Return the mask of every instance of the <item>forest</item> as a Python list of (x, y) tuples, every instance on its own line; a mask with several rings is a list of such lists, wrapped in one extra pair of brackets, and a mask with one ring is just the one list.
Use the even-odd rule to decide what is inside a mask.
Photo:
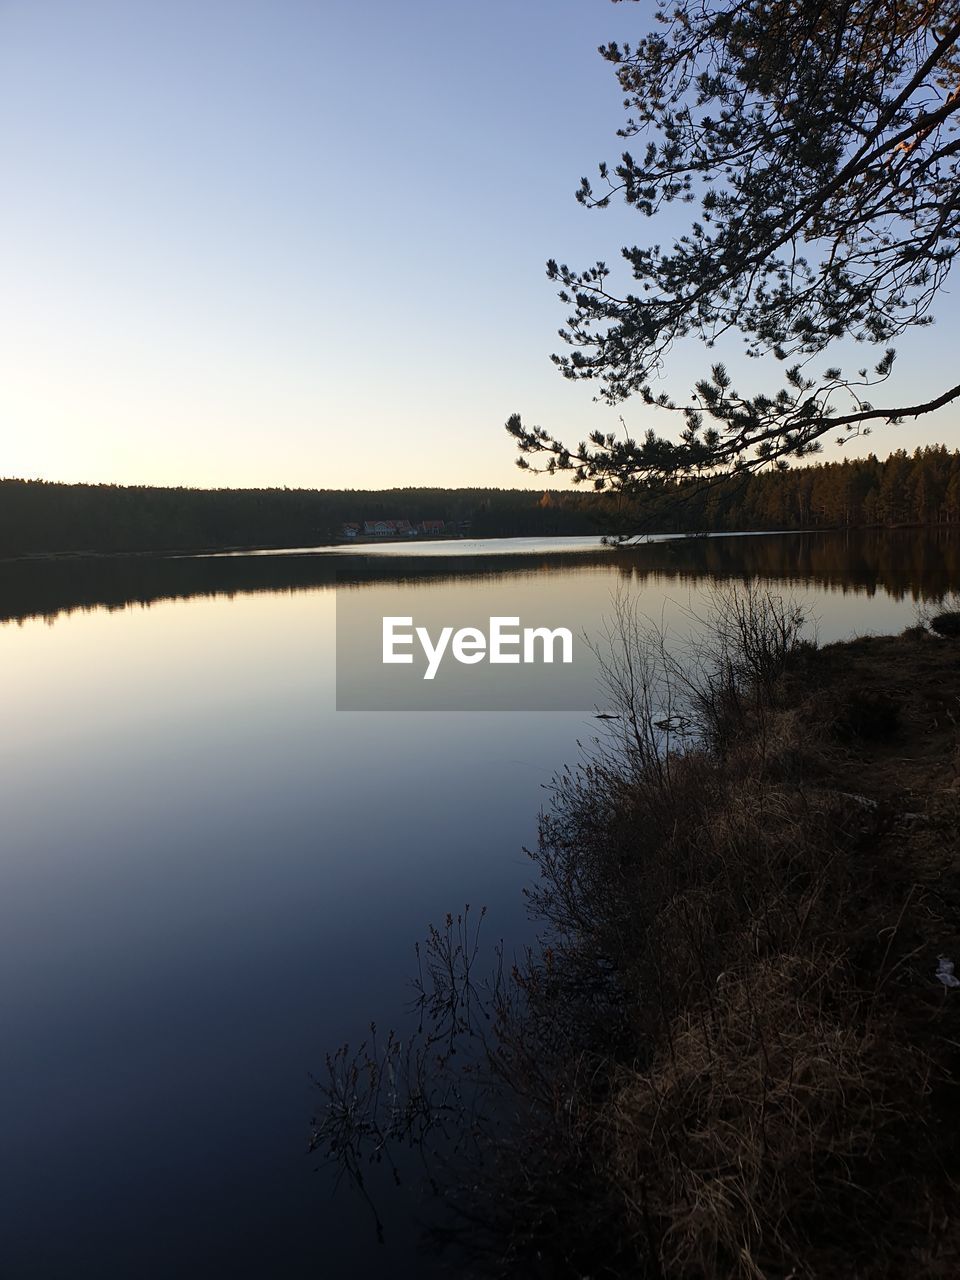
[(627, 534), (646, 531), (705, 532), (945, 525), (960, 523), (960, 452), (940, 445), (889, 455), (726, 477), (713, 484), (686, 480), (655, 482), (633, 492), (601, 493), (579, 489), (520, 490), (495, 488), (358, 490), (262, 489), (204, 489), (55, 483), (20, 479), (0, 479), (0, 554), (7, 556), (44, 553), (184, 551), (238, 547), (308, 547), (339, 541), (344, 523), (378, 519), (441, 520), (468, 530), (473, 537)]
[(953, 524), (960, 521), (960, 450), (948, 451), (945, 445), (932, 445), (909, 454), (901, 449), (882, 461), (872, 454), (862, 459), (746, 474), (743, 480), (732, 478), (713, 488), (699, 488), (689, 502), (677, 504), (675, 529), (713, 531), (745, 529), (816, 529), (856, 527)]

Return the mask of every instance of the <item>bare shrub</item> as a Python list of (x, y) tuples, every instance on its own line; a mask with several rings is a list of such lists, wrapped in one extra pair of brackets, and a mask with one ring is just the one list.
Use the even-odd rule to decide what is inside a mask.
[(718, 586), (709, 595), (706, 616), (694, 615), (702, 630), (703, 639), (692, 661), (687, 658), (678, 672), (686, 689), (693, 716), (709, 745), (721, 752), (750, 725), (776, 704), (777, 687), (790, 661), (811, 642), (804, 638), (810, 621), (799, 604), (760, 587), (755, 581), (733, 587)]

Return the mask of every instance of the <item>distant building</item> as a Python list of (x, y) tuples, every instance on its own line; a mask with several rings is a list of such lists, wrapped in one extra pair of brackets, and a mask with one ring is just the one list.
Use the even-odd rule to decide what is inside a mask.
[(379, 537), (412, 536), (415, 532), (409, 520), (405, 519), (391, 519), (387, 520), (364, 521), (363, 534), (367, 537)]
[(356, 538), (360, 532), (360, 523), (344, 523), (342, 526), (341, 536), (345, 538)]
[(420, 521), (419, 528), (420, 532), (424, 534), (443, 534), (445, 527), (445, 522), (441, 519), (429, 519)]

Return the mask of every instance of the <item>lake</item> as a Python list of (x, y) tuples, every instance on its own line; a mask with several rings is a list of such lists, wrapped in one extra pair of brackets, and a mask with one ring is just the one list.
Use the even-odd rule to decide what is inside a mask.
[(36, 559), (0, 564), (0, 677), (3, 685), (0, 1122), (0, 1275), (9, 1280), (31, 1277), (426, 1276), (437, 1264), (417, 1254), (417, 1205), (398, 1195), (386, 1206), (387, 1243), (378, 1246), (365, 1205), (346, 1187), (336, 1196), (306, 1148), (324, 1053), (363, 1036), (372, 1017), (383, 1027), (403, 1019), (417, 938), (464, 902), (488, 906), (487, 940), (505, 939), (508, 952), (533, 937), (521, 893), (545, 785), (595, 732), (602, 695), (589, 662), (577, 670), (567, 710), (336, 710), (335, 614), (344, 590), (375, 620), (384, 601), (403, 597), (413, 615), (521, 614), (542, 607), (594, 635), (619, 590), (680, 639), (696, 633), (706, 591), (717, 582), (758, 580), (803, 601), (816, 619), (820, 641), (901, 630), (915, 621), (917, 604), (960, 588), (960, 533), (904, 531), (666, 539), (619, 551), (589, 540), (454, 542), (223, 556)]

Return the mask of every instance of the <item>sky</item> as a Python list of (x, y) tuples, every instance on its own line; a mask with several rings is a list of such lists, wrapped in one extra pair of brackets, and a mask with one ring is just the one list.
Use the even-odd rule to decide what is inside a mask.
[[(0, 475), (71, 481), (203, 486), (388, 487), (407, 485), (544, 486), (519, 472), (503, 424), (514, 411), (574, 443), (593, 429), (667, 430), (662, 414), (632, 402), (613, 410), (593, 402), (591, 386), (565, 381), (549, 360), (566, 313), (543, 269), (548, 256), (578, 266), (615, 261), (623, 243), (669, 242), (671, 230), (625, 208), (588, 212), (573, 200), (579, 178), (620, 153), (621, 96), (611, 69), (595, 52), (599, 43), (642, 35), (652, 6), (595, 0), (489, 0), (471, 4), (386, 0), (0, 0), (0, 431)], [(890, 396), (924, 399), (944, 388), (955, 367), (960, 310), (949, 294), (938, 304), (936, 326), (902, 339)], [(960, 412), (955, 408), (846, 446), (851, 456), (938, 441), (960, 447)], [(716, 356), (685, 346), (672, 357), (663, 388), (680, 399)], [(742, 390), (778, 389), (780, 367), (747, 366)]]

